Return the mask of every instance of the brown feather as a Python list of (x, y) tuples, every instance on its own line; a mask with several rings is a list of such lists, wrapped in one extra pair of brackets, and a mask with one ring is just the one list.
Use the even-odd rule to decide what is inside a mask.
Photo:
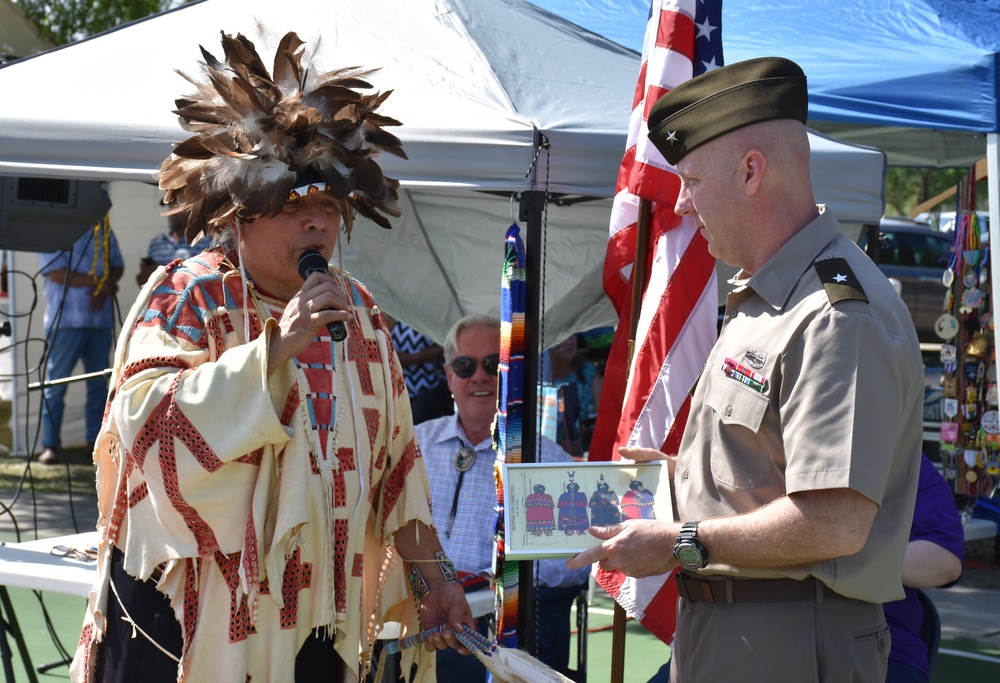
[(213, 232), (224, 228), (232, 215), (250, 221), (254, 216), (277, 213), (283, 206), (297, 174), (311, 166), (319, 172), (340, 202), (349, 238), (355, 210), (385, 228), (392, 227), (385, 216), (398, 216), (398, 181), (385, 177), (373, 158), (385, 152), (406, 158), (400, 139), (383, 128), (401, 125), (397, 120), (376, 112), (392, 91), (361, 94), (372, 87), (366, 77), (373, 72), (351, 67), (311, 75), (303, 42), (294, 32), (283, 35), (273, 57), (273, 76), (269, 74), (253, 43), (241, 34), (222, 34), (223, 61), (202, 47), (201, 79), (181, 74), (197, 91), (174, 101), (181, 126), (192, 135), (178, 144), (161, 166), (160, 183), (174, 212), (186, 214), (188, 238), (203, 230)]

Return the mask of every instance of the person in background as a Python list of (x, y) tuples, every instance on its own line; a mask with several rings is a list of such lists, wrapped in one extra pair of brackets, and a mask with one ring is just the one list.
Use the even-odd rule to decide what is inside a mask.
[(583, 453), (588, 451), (599, 404), (603, 378), (595, 364), (579, 353), (579, 341), (576, 335), (572, 335), (565, 340), (550, 349), (548, 355), (548, 368), (543, 368), (544, 373), (550, 376), (551, 382), (559, 386), (574, 385), (577, 397), (578, 411), (571, 417), (579, 435)]
[[(46, 379), (50, 381), (70, 376), (78, 361), (82, 362), (84, 372), (88, 374), (107, 370), (112, 344), (114, 320), (113, 302), (118, 283), (124, 271), (122, 256), (115, 236), (106, 221), (83, 233), (70, 250), (40, 255), (41, 272), (44, 277), (44, 291), (46, 302), (44, 325), (48, 345), (46, 359)], [(44, 387), (41, 414), (44, 450), (38, 455), (38, 462), (45, 465), (58, 463), (62, 444), (61, 433), (65, 404), (66, 384), (56, 384)], [(99, 376), (86, 380), (85, 424), (88, 449), (95, 444), (103, 416), (108, 390), (107, 377)]]
[(923, 611), (915, 589), (943, 587), (954, 584), (962, 574), (964, 555), (964, 531), (951, 488), (926, 455), (921, 455), (919, 482), (911, 529), (902, 567), (902, 579), (905, 595), (903, 600), (888, 602), (883, 605), (892, 640), (888, 665), (887, 683), (927, 683), (930, 678), (927, 645), (919, 635), (923, 624)]
[(454, 404), (446, 382), (443, 360), (443, 348), (432, 340), (401, 321), (397, 321), (392, 330), (392, 340), (397, 352), (403, 371), (415, 425), (430, 419), (453, 414)]
[[(294, 33), (286, 33), (275, 48), (273, 80), (251, 40), (223, 33), (224, 63), (205, 51), (196, 93), (176, 101), (181, 124), (192, 136), (176, 145), (159, 170), (167, 206), (187, 217), (186, 236), (209, 231), (219, 243), (199, 256), (158, 269), (130, 311), (116, 350), (112, 396), (95, 450), (99, 515), (98, 566), (70, 676), (77, 683), (209, 682), (236, 683), (255, 681), (354, 683), (369, 673), (374, 642), (386, 622), (401, 623), (404, 635), (419, 635), (424, 645), (405, 649), (401, 662), (414, 681), (434, 681), (434, 649), (460, 646), (453, 632), (474, 626), (466, 598), (433, 528), (426, 474), (414, 436), (400, 368), (379, 308), (363, 284), (327, 265), (353, 227), (356, 212), (389, 229), (388, 216), (399, 216), (396, 180), (385, 177), (371, 157), (385, 151), (403, 155), (400, 141), (382, 126), (399, 125), (378, 110), (385, 96), (361, 93), (371, 87), (357, 69), (325, 72), (311, 65), (313, 51)], [(333, 324), (344, 324), (347, 340), (333, 340)]]
[[(491, 430), (497, 410), (501, 325), (499, 318), (483, 315), (468, 315), (451, 326), (444, 345), (445, 373), (458, 410), (455, 414), (420, 423), (416, 429), (430, 484), (435, 524), (445, 550), (460, 572), (478, 576), (491, 576), (494, 550), (496, 491), (494, 469), (498, 456), (494, 449)], [(563, 673), (568, 669), (570, 637), (570, 611), (572, 604), (588, 581), (589, 566), (569, 571), (562, 560), (542, 560), (536, 566), (539, 588), (536, 614), (538, 618), (538, 660)], [(438, 653), (439, 680), (471, 682), (485, 680), (486, 670), (476, 659), (442, 651)], [(572, 457), (551, 441), (543, 438), (541, 444), (541, 462), (573, 462)], [(484, 631), (488, 625), (480, 620), (479, 628)]]
[[(649, 111), (649, 139), (677, 171), (680, 183), (674, 212), (693, 221), (714, 257), (739, 268), (726, 302), (725, 323), (692, 393), (689, 415), (673, 468), (660, 468), (673, 488), (677, 521), (632, 519), (589, 531), (602, 542), (569, 560), (570, 568), (592, 563), (636, 577), (660, 575), (679, 567), (677, 625), (670, 677), (674, 683), (801, 680), (804, 671), (810, 680), (883, 683), (891, 640), (881, 604), (904, 597), (901, 573), (917, 486), (923, 419), (923, 366), (915, 329), (905, 304), (875, 264), (841, 232), (837, 217), (815, 201), (810, 174), (807, 81), (800, 67), (788, 59), (769, 57), (730, 64), (685, 81), (661, 97)], [(664, 459), (656, 449), (620, 448), (627, 459)]]
[(139, 268), (136, 278), (137, 283), (141, 288), (146, 282), (157, 266), (165, 266), (177, 258), (186, 259), (200, 253), (209, 247), (211, 243), (211, 236), (207, 234), (190, 246), (184, 238), (185, 218), (179, 214), (171, 214), (167, 216), (168, 222), (168, 231), (157, 235), (151, 239), (148, 248), (147, 255), (140, 260)]

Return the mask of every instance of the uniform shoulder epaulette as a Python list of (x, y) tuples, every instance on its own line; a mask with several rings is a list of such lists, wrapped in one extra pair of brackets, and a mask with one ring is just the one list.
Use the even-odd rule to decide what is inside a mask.
[(869, 301), (858, 279), (844, 258), (835, 257), (814, 261), (814, 267), (818, 276), (825, 289), (831, 304), (835, 304), (841, 301), (850, 300), (860, 300), (865, 302)]

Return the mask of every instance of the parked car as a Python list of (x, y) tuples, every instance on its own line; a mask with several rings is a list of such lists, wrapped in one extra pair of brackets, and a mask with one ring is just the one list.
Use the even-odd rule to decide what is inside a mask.
[[(937, 231), (926, 224), (902, 218), (883, 218), (880, 223), (879, 267), (886, 276), (898, 283), (897, 288), (910, 311), (920, 342), (941, 342), (934, 330), (934, 324), (943, 312), (946, 290), (942, 282), (942, 275), (947, 267), (954, 233)], [(867, 231), (862, 230), (858, 243), (863, 250), (867, 247)]]
[[(954, 232), (955, 227), (955, 217), (956, 215), (954, 211), (943, 211), (934, 213), (928, 212), (922, 213), (913, 218), (917, 222), (927, 223), (930, 227), (935, 228), (946, 234)], [(986, 246), (989, 242), (989, 211), (981, 210), (976, 212), (979, 222), (982, 244)]]

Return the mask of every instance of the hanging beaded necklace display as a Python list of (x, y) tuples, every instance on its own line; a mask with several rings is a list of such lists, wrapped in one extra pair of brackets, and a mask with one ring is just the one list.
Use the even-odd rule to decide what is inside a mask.
[(995, 491), (1000, 483), (1000, 412), (998, 408), (995, 351), (993, 347), (993, 317), (990, 293), (990, 250), (982, 245), (980, 221), (975, 211), (975, 175), (971, 170), (958, 185), (954, 240), (947, 266), (942, 276), (942, 283), (946, 289), (942, 314), (935, 323), (935, 331), (942, 340), (940, 358), (943, 371), (942, 383), (940, 449), (943, 473), (958, 495), (970, 499)]

